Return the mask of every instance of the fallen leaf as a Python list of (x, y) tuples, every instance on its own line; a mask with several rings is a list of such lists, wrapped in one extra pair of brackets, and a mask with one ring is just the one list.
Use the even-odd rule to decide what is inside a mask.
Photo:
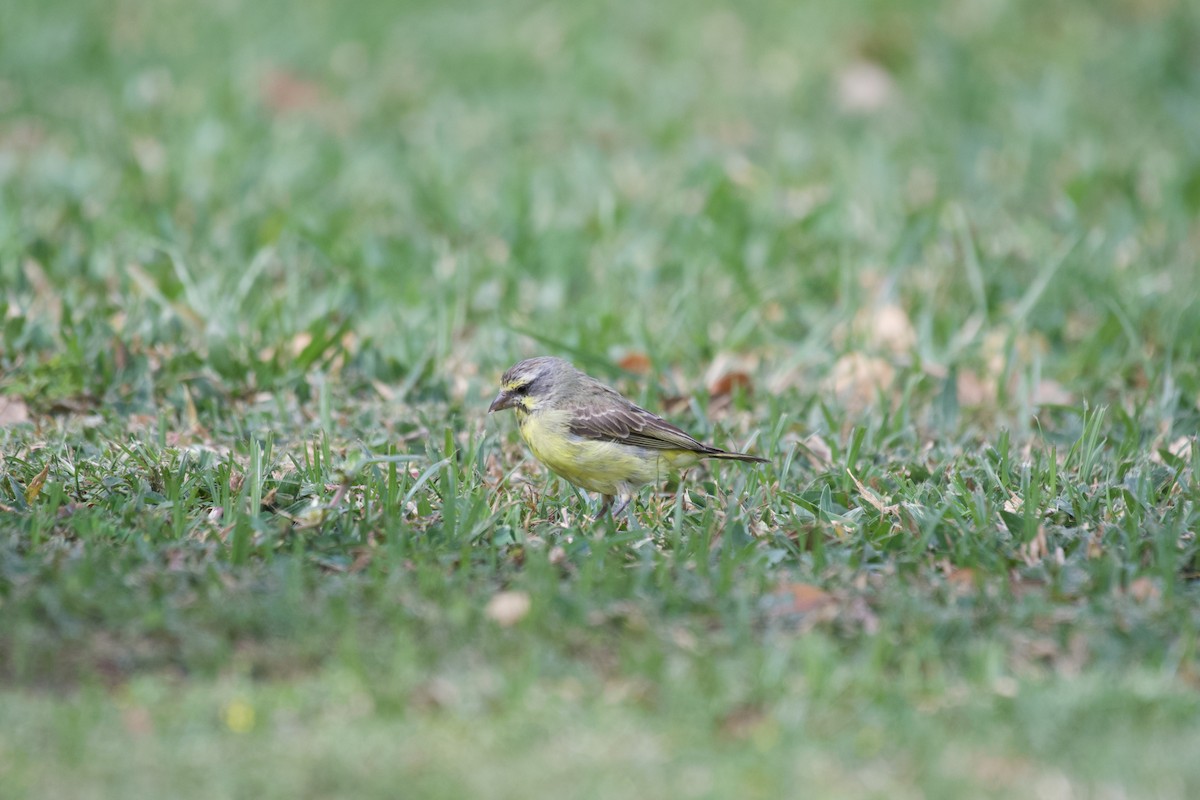
[(956, 382), (956, 391), (959, 404), (964, 407), (979, 407), (995, 400), (997, 396), (997, 388), (994, 380), (981, 378), (976, 372), (968, 369), (962, 369), (957, 373)]
[(708, 390), (710, 395), (714, 398), (727, 396), (732, 394), (735, 388), (742, 388), (749, 392), (752, 388), (751, 376), (744, 372), (734, 371), (722, 375), (709, 385)]
[(299, 356), (307, 348), (312, 344), (313, 337), (310, 331), (300, 331), (293, 335), (287, 345), (291, 355), (295, 357)]
[(898, 513), (899, 509), (899, 504), (889, 504), (875, 492), (867, 487), (848, 469), (847, 473), (855, 484), (859, 491), (861, 496), (873, 507), (882, 514), (891, 515)]
[(649, 356), (644, 353), (636, 351), (631, 351), (619, 360), (618, 366), (625, 371), (637, 374), (646, 374), (650, 372), (652, 365)]
[(1089, 537), (1087, 542), (1086, 553), (1088, 559), (1093, 559), (1101, 557), (1104, 553), (1103, 538), (1103, 529), (1102, 528), (1093, 532)]
[(813, 433), (800, 443), (811, 464), (818, 469), (827, 469), (832, 466), (833, 453), (830, 446), (820, 435)]
[(751, 376), (758, 366), (758, 360), (755, 356), (741, 353), (721, 352), (716, 355), (706, 372), (704, 380), (709, 392), (714, 398), (730, 396), (735, 387), (753, 388)]
[(348, 570), (351, 573), (358, 573), (365, 569), (373, 560), (374, 550), (367, 547), (362, 547), (352, 551), (355, 556)]
[(1031, 397), (1033, 405), (1071, 405), (1074, 400), (1073, 395), (1058, 382), (1050, 379), (1042, 379), (1035, 387)]
[(880, 394), (890, 391), (895, 377), (895, 371), (891, 364), (885, 359), (854, 352), (841, 357), (835, 364), (831, 374), (823, 382), (826, 390), (832, 392), (840, 402), (860, 409), (873, 403)]
[(975, 571), (971, 568), (952, 568), (946, 576), (947, 582), (955, 592), (966, 592), (971, 590), (975, 584)]
[(525, 617), (531, 609), (531, 599), (527, 592), (520, 591), (501, 591), (492, 596), (485, 609), (485, 615), (502, 627), (511, 627)]
[(187, 383), (183, 383), (186, 416), (189, 430), (194, 431), (198, 431), (202, 430), (199, 420), (197, 408)]
[(322, 100), (323, 92), (319, 84), (282, 69), (272, 69), (265, 74), (260, 83), (260, 95), (265, 107), (276, 113), (281, 113), (310, 110), (319, 106)]
[(1129, 596), (1139, 603), (1144, 603), (1150, 600), (1157, 599), (1160, 593), (1156, 583), (1151, 579), (1147, 577), (1141, 577), (1136, 579), (1129, 584), (1128, 591)]
[(819, 587), (806, 583), (798, 582), (784, 585), (772, 593), (773, 603), (771, 609), (772, 616), (786, 616), (807, 614), (824, 607), (834, 602), (831, 595)]
[(28, 422), (29, 416), (27, 405), (22, 398), (8, 395), (0, 395), (0, 427), (8, 426)]
[[(1167, 454), (1185, 462), (1189, 461), (1191, 457), (1192, 447), (1197, 437), (1185, 435), (1174, 440), (1165, 448)], [(1160, 451), (1160, 448), (1156, 448), (1151, 458), (1156, 463), (1160, 464), (1164, 463), (1164, 458)]]
[(689, 408), (691, 400), (689, 396), (685, 395), (673, 395), (671, 396), (664, 396), (661, 401), (665, 413), (670, 414), (675, 414), (680, 413)]
[(1040, 562), (1049, 553), (1047, 540), (1044, 526), (1039, 525), (1037, 532), (1033, 539), (1019, 547), (1018, 551), (1028, 566), (1034, 566)]
[(1190, 458), (1193, 445), (1196, 440), (1196, 436), (1184, 436), (1177, 439), (1169, 445), (1168, 452), (1178, 458), (1186, 460)]
[(48, 462), (39, 473), (33, 479), (25, 490), (25, 497), (26, 503), (31, 505), (36, 499), (43, 488), (48, 476), (50, 467)]

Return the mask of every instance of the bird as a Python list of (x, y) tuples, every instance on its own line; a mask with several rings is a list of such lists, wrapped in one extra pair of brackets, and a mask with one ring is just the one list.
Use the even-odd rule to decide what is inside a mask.
[(520, 434), (538, 461), (557, 475), (580, 488), (600, 494), (603, 499), (596, 518), (610, 511), (614, 518), (622, 513), (642, 486), (659, 481), (669, 472), (684, 469), (708, 458), (767, 464), (767, 459), (706, 445), (671, 423), (631, 402), (616, 390), (581, 371), (566, 360), (551, 356), (540, 356), (519, 361), (502, 375), (499, 393), (489, 406), (489, 413), (511, 408), (516, 412)]

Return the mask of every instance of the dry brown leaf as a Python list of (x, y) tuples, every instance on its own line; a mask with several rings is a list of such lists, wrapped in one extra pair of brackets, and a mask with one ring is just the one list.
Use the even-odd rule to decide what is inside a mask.
[(1093, 532), (1088, 539), (1086, 549), (1086, 554), (1088, 559), (1093, 559), (1101, 557), (1104, 553), (1103, 540), (1103, 529), (1102, 528)]
[(260, 82), (260, 94), (263, 104), (274, 113), (282, 113), (311, 110), (319, 106), (323, 97), (323, 91), (319, 84), (282, 69), (268, 70)]
[(1168, 452), (1177, 457), (1185, 460), (1191, 457), (1192, 448), (1196, 440), (1196, 436), (1183, 436), (1171, 443), (1168, 448)]
[(730, 396), (738, 386), (748, 392), (752, 390), (752, 381), (750, 375), (744, 372), (735, 371), (723, 374), (708, 386), (709, 395), (714, 398)]
[(1058, 382), (1050, 379), (1043, 379), (1034, 387), (1031, 400), (1034, 405), (1071, 405), (1074, 401), (1073, 395)]
[(0, 395), (0, 427), (8, 426), (28, 422), (30, 418), (27, 405), (22, 398), (8, 395)]
[(889, 515), (897, 514), (899, 510), (899, 505), (887, 503), (884, 499), (872, 490), (864, 485), (849, 469), (847, 473), (855, 484), (861, 495), (868, 503), (882, 514)]
[(203, 430), (199, 420), (198, 411), (191, 392), (187, 383), (183, 383), (186, 417), (188, 426), (191, 431), (198, 431)]
[(347, 570), (353, 574), (358, 573), (365, 569), (373, 559), (375, 551), (371, 548), (367, 547), (360, 547), (352, 551), (355, 556), (353, 561)]
[(774, 592), (773, 597), (780, 602), (773, 603), (771, 612), (773, 616), (803, 615), (820, 609), (834, 602), (833, 596), (819, 587), (807, 583), (797, 582), (784, 585)]
[(969, 591), (974, 587), (976, 578), (975, 571), (971, 568), (952, 568), (946, 575), (947, 582), (955, 591), (962, 592)]
[(833, 453), (830, 446), (820, 435), (813, 433), (799, 444), (805, 449), (806, 455), (813, 466), (818, 469), (828, 469), (832, 464)]
[[(1169, 454), (1184, 461), (1190, 460), (1193, 446), (1197, 438), (1193, 436), (1182, 436), (1169, 443), (1166, 450)], [(1163, 459), (1157, 447), (1150, 458), (1156, 463), (1163, 464)]]
[(502, 627), (512, 627), (527, 615), (531, 608), (531, 599), (528, 593), (521, 591), (501, 591), (492, 596), (485, 609), (485, 615)]
[(638, 374), (646, 374), (650, 372), (652, 367), (651, 359), (644, 353), (637, 351), (631, 351), (619, 360), (618, 365), (620, 368), (628, 372)]
[(39, 473), (34, 478), (25, 490), (25, 497), (26, 503), (31, 505), (37, 498), (45, 485), (50, 469), (50, 465), (48, 462)]
[(690, 407), (691, 399), (688, 395), (673, 395), (662, 397), (661, 402), (664, 413), (668, 415), (681, 413)]
[(958, 372), (956, 380), (956, 389), (959, 404), (964, 407), (978, 407), (995, 401), (997, 394), (997, 388), (995, 380), (981, 378), (975, 371), (964, 369)]
[(895, 377), (895, 370), (887, 360), (857, 352), (840, 357), (835, 364), (831, 374), (823, 381), (826, 391), (832, 392), (840, 402), (860, 409), (873, 403), (879, 394), (890, 391)]
[(704, 382), (710, 394), (714, 397), (728, 396), (737, 385), (752, 389), (752, 376), (758, 366), (758, 358), (751, 354), (727, 352), (720, 352), (715, 357), (705, 373)]
[(1136, 579), (1129, 584), (1128, 591), (1129, 596), (1139, 603), (1143, 603), (1158, 598), (1160, 594), (1158, 586), (1151, 578), (1145, 577), (1141, 577)]
[(1049, 553), (1047, 540), (1044, 526), (1039, 525), (1036, 535), (1032, 540), (1018, 548), (1019, 552), (1028, 566), (1033, 566), (1040, 562)]

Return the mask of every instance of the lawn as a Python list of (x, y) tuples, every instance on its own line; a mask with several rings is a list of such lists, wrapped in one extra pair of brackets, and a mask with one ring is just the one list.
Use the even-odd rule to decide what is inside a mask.
[[(1200, 793), (1200, 127), (1200, 8), (1162, 1), (621, 3), (49, 0), (0, 6), (0, 796), (5, 798), (822, 797), (1189, 798)], [(626, 520), (592, 519), (596, 502), (544, 471), (520, 443), (511, 414), (485, 413), (505, 367), (541, 352), (566, 357), (707, 442), (768, 457), (768, 464), (715, 463), (643, 492)]]

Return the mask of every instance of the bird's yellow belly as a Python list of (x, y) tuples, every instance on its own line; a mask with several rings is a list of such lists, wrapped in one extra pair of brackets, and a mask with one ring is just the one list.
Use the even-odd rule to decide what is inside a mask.
[(685, 466), (687, 461), (695, 462), (695, 457), (680, 451), (666, 451), (582, 438), (569, 433), (566, 414), (549, 411), (522, 415), (519, 431), (537, 459), (557, 475), (582, 488), (606, 495), (619, 495), (632, 492), (642, 485), (661, 481), (674, 469)]

